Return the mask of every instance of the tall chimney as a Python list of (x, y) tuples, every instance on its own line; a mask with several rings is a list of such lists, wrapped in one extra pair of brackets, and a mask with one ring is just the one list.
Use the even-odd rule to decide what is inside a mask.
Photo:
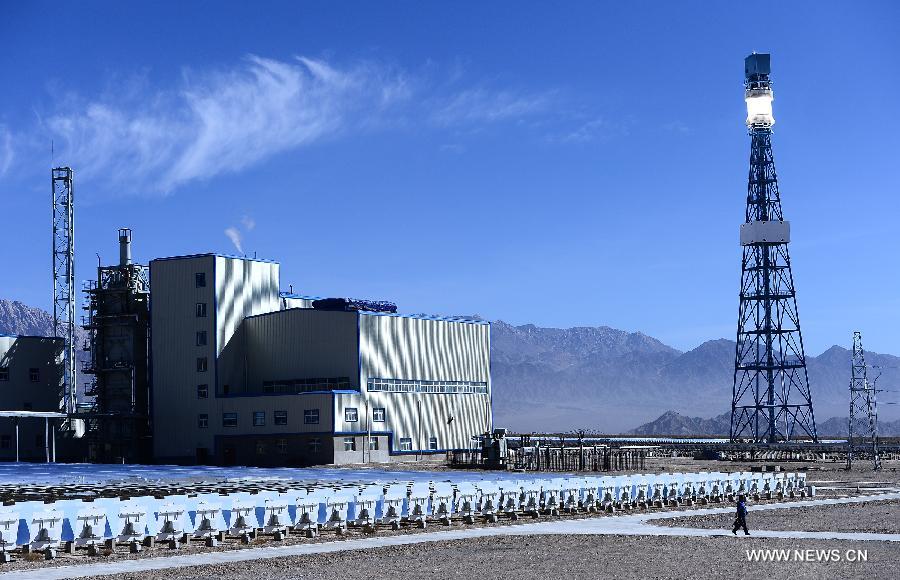
[(132, 264), (131, 249), (131, 230), (128, 228), (122, 228), (118, 230), (118, 234), (120, 254), (120, 266), (127, 266)]

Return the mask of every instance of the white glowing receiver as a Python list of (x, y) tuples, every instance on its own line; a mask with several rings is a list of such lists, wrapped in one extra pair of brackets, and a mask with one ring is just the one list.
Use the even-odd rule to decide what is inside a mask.
[(757, 244), (769, 244), (788, 243), (790, 240), (790, 225), (788, 221), (753, 221), (753, 222), (741, 224), (740, 231), (740, 242), (742, 246)]

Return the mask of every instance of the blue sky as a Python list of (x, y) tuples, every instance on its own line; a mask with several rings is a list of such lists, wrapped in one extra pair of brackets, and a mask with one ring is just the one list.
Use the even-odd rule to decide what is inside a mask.
[(1, 1), (0, 6), (0, 185), (6, 248), (0, 296), (49, 307), (49, 169), (52, 164), (71, 164), (76, 170), (78, 279), (93, 278), (97, 252), (106, 263), (116, 258), (115, 228), (133, 227), (136, 259), (209, 251), (255, 254), (282, 262), (282, 283), (304, 293), (394, 300), (404, 312), (464, 314), (546, 326), (603, 325), (645, 332), (683, 350), (735, 332), (740, 258), (738, 227), (743, 218), (749, 142), (743, 122), (742, 60), (751, 51), (772, 52), (775, 87), (775, 153), (786, 218), (792, 221), (794, 272), (807, 351), (815, 355), (834, 343), (849, 345), (852, 330), (862, 330), (867, 349), (900, 354), (897, 249), (900, 66), (900, 5), (892, 2), (614, 3), (430, 2), (286, 3), (48, 3)]

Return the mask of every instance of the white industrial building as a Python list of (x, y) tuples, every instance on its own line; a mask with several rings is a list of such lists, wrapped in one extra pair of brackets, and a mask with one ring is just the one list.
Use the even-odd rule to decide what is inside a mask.
[(491, 430), (490, 327), (487, 322), (472, 319), (412, 316), (355, 310), (321, 310), (312, 307), (313, 298), (280, 292), (278, 263), (212, 254), (157, 259), (150, 262), (152, 361), (153, 454), (156, 462), (241, 464), (246, 465), (302, 465), (403, 460), (474, 446), (472, 437)]

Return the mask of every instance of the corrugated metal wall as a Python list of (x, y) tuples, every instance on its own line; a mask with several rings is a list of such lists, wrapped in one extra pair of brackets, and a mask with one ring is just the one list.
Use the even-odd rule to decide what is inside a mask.
[(347, 312), (331, 312), (297, 309), (248, 318), (244, 323), (246, 339), (246, 359), (248, 363), (248, 388), (259, 389), (264, 381), (324, 377), (348, 377), (353, 388), (359, 388), (356, 314)]
[[(224, 383), (217, 381), (218, 355), (229, 346), (229, 342), (245, 316), (279, 310), (278, 264), (217, 256), (205, 255), (151, 261), (151, 308), (154, 426), (154, 455), (159, 458), (195, 457), (197, 447), (206, 447), (212, 452), (214, 433), (221, 429), (221, 416), (223, 409), (215, 395)], [(198, 429), (198, 414), (208, 415), (209, 428)], [(207, 385), (209, 398), (198, 399), (197, 389), (200, 384)], [(196, 273), (205, 273), (205, 286), (197, 287)], [(206, 345), (198, 345), (197, 332), (206, 332)], [(197, 316), (197, 304), (205, 304), (206, 316)], [(198, 370), (199, 358), (206, 358), (207, 371)], [(237, 344), (228, 350), (240, 351)], [(222, 370), (234, 372), (234, 367)]]
[(222, 351), (241, 322), (246, 317), (280, 310), (279, 264), (275, 263), (230, 258), (218, 256), (216, 260), (215, 271), (217, 340), (218, 352)]
[[(212, 392), (215, 388), (214, 374), (216, 350), (214, 260), (213, 255), (176, 259), (150, 261), (151, 293), (152, 394), (154, 437), (154, 455), (160, 458), (193, 457), (198, 443), (195, 436), (198, 412), (204, 412), (197, 398), (197, 384), (207, 384)], [(196, 332), (206, 332), (207, 346), (196, 346)], [(205, 356), (208, 362), (207, 371), (197, 372), (197, 360)], [(195, 273), (205, 273), (206, 287), (196, 287)], [(206, 304), (206, 317), (197, 317), (196, 304)]]
[[(384, 423), (371, 423), (372, 431), (393, 431), (392, 451), (399, 451), (401, 438), (411, 438), (412, 450), (429, 450), (429, 438), (436, 437), (438, 450), (469, 448), (472, 444), (471, 437), (491, 429), (490, 368), (490, 326), (486, 323), (382, 315), (360, 313), (360, 381), (364, 386), (368, 378), (446, 381), (487, 382), (488, 394), (450, 394), (366, 392), (366, 417), (360, 408), (362, 430), (368, 430), (373, 408), (384, 407), (386, 416)], [(341, 429), (353, 430), (349, 425), (342, 424)], [(336, 420), (341, 422), (342, 414), (336, 413)]]
[(361, 373), (368, 377), (407, 379), (490, 382), (490, 326), (486, 323), (468, 322), (360, 313), (360, 355)]

